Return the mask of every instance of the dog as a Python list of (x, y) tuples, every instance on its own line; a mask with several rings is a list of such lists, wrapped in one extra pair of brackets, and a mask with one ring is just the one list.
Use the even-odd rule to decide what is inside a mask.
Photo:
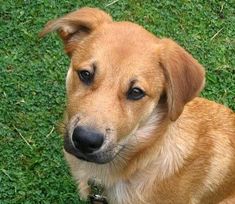
[(56, 30), (64, 43), (65, 51), (71, 60), (66, 80), (67, 106), (65, 113), (64, 153), (74, 178), (78, 185), (81, 197), (86, 199), (90, 191), (87, 181), (93, 179), (103, 185), (109, 203), (114, 204), (228, 204), (235, 203), (235, 113), (227, 107), (197, 96), (204, 87), (205, 75), (204, 68), (183, 48), (171, 39), (158, 38), (139, 25), (129, 22), (114, 22), (110, 15), (99, 9), (85, 7), (57, 19), (48, 22), (42, 31), (41, 36)]

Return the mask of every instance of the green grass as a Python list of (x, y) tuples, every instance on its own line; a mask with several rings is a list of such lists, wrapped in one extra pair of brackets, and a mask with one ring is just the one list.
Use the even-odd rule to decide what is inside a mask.
[(44, 39), (38, 39), (38, 33), (46, 22), (77, 8), (84, 6), (100, 7), (111, 13), (115, 20), (130, 20), (140, 24), (160, 37), (170, 37), (178, 42), (189, 51), (203, 64), (207, 72), (207, 80), (206, 87), (202, 94), (205, 97), (224, 104), (235, 110), (235, 61), (234, 57), (235, 49), (235, 9), (232, 1), (220, 1), (212, 0), (208, 1), (198, 0), (192, 1), (188, 0), (174, 1), (139, 1), (135, 0), (125, 1), (120, 0), (110, 6), (106, 7), (111, 1), (50, 0), (10, 0), (6, 1), (0, 0), (0, 102), (0, 203), (82, 203), (76, 193), (76, 188), (69, 173), (68, 168), (63, 158), (62, 149), (62, 138), (56, 131), (57, 125), (62, 118), (65, 101), (65, 90), (64, 81), (69, 60), (63, 53), (62, 45), (55, 34), (51, 35)]

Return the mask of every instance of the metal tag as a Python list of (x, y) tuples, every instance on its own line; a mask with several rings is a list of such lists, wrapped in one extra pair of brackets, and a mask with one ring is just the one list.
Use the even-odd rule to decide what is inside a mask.
[(91, 204), (108, 204), (108, 203), (105, 197), (98, 195), (93, 195), (89, 196), (90, 198), (90, 200)]

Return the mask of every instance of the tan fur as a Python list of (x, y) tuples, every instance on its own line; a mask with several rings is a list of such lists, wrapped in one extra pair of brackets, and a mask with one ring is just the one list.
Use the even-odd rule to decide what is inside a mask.
[[(74, 177), (80, 188), (80, 195), (85, 199), (90, 190), (86, 184), (89, 178), (94, 178), (105, 186), (109, 203), (118, 204), (148, 203), (153, 204), (230, 204), (235, 202), (235, 115), (233, 111), (223, 106), (202, 98), (196, 97), (204, 86), (204, 71), (201, 65), (186, 51), (176, 43), (169, 39), (159, 39), (138, 25), (128, 22), (113, 22), (110, 16), (101, 10), (90, 8), (84, 8), (52, 21), (47, 24), (41, 34), (44, 35), (49, 32), (57, 30), (65, 44), (65, 49), (71, 58), (71, 63), (66, 81), (67, 95), (67, 105), (65, 121), (67, 137), (71, 137), (73, 130), (78, 124), (96, 128), (105, 134), (105, 141), (100, 151), (107, 156), (116, 155), (111, 162), (104, 164), (98, 164), (80, 160), (65, 151), (65, 155)], [(78, 78), (77, 71), (82, 69), (91, 70), (95, 62), (96, 66), (95, 80), (91, 86), (85, 86)], [(127, 100), (126, 95), (131, 81), (147, 93), (145, 97), (137, 101)]]

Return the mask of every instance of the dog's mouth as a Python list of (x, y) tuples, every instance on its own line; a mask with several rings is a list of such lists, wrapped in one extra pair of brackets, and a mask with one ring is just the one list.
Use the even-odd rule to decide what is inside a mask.
[(111, 162), (119, 153), (124, 147), (125, 146), (119, 146), (109, 143), (111, 144), (106, 145), (106, 147), (102, 149), (92, 153), (84, 153), (82, 152), (74, 146), (69, 136), (67, 135), (65, 135), (64, 140), (64, 149), (67, 153), (71, 154), (77, 158), (85, 161), (100, 164), (105, 164)]

